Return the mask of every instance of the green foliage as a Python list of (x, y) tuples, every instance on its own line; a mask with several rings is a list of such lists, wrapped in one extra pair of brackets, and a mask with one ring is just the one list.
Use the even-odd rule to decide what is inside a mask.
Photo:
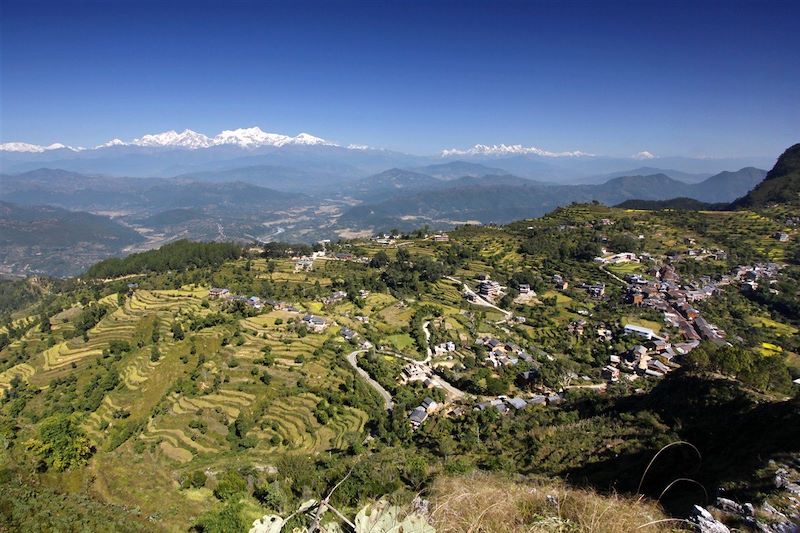
[(687, 364), (696, 369), (717, 372), (741, 380), (744, 384), (763, 391), (776, 391), (787, 393), (791, 391), (791, 377), (785, 364), (778, 355), (765, 356), (737, 346), (727, 346), (715, 347), (711, 345), (703, 345), (690, 352), (686, 357)]
[(180, 240), (163, 246), (157, 250), (153, 250), (130, 255), (122, 259), (116, 258), (109, 259), (96, 264), (87, 270), (86, 276), (96, 278), (109, 278), (147, 272), (165, 272), (169, 270), (181, 271), (192, 268), (213, 267), (221, 265), (224, 261), (239, 258), (242, 254), (242, 247), (232, 243), (211, 243), (193, 242), (186, 240)]
[(288, 496), (278, 480), (264, 485), (257, 485), (254, 490), (253, 496), (264, 506), (269, 509), (278, 513), (284, 512), (289, 500)]
[(106, 307), (99, 305), (90, 305), (81, 311), (74, 321), (75, 332), (79, 335), (84, 335), (102, 319), (106, 315), (108, 311)]
[(226, 472), (219, 481), (213, 492), (215, 496), (222, 501), (237, 500), (246, 493), (247, 487), (247, 483), (244, 477), (236, 471), (231, 470)]
[(57, 471), (61, 471), (84, 464), (94, 452), (93, 447), (80, 426), (78, 415), (55, 414), (40, 423), (36, 438), (27, 441), (26, 446), (46, 467)]
[(194, 470), (189, 476), (187, 481), (189, 486), (196, 489), (201, 488), (205, 486), (207, 480), (207, 476), (203, 471), (199, 470)]
[(202, 515), (194, 527), (198, 531), (204, 533), (227, 533), (248, 531), (249, 525), (242, 516), (243, 505), (239, 502), (230, 501), (224, 504), (220, 509), (209, 511)]
[(5, 531), (111, 531), (123, 533), (144, 531), (153, 526), (142, 521), (133, 510), (101, 503), (84, 492), (71, 493), (67, 492), (59, 492), (42, 484), (33, 476), (4, 469), (0, 471), (0, 529)]

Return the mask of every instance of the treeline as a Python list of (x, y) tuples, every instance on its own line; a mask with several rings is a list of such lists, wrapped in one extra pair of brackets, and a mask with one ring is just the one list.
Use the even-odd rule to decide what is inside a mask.
[(226, 261), (241, 257), (244, 249), (239, 245), (232, 243), (194, 242), (186, 240), (180, 240), (155, 250), (133, 254), (124, 258), (113, 258), (99, 262), (88, 269), (86, 273), (86, 277), (99, 278), (110, 278), (133, 274), (149, 272), (165, 272), (171, 270), (181, 271), (194, 268), (215, 267)]
[(307, 244), (294, 244), (283, 242), (270, 242), (263, 245), (263, 257), (268, 258), (281, 258), (297, 256), (310, 256), (312, 252), (322, 250), (322, 247), (319, 243), (312, 246)]
[(699, 370), (719, 373), (738, 380), (747, 386), (763, 391), (775, 391), (787, 394), (792, 393), (792, 383), (789, 371), (782, 357), (777, 355), (765, 356), (744, 348), (736, 346), (724, 346), (718, 347), (708, 344), (704, 344), (689, 353), (685, 358), (687, 364), (691, 367)]

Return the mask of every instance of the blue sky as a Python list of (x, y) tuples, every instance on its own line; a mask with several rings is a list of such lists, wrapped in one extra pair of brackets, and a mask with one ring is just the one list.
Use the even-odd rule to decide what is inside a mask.
[(93, 146), (114, 137), (128, 139), (165, 130), (188, 128), (212, 135), (224, 129), (257, 125), (266, 131), (293, 134), (303, 131), (345, 144), (360, 143), (423, 154), (481, 143), (520, 143), (557, 151), (577, 149), (597, 154), (630, 155), (644, 149), (660, 155), (709, 156), (773, 156), (800, 139), (800, 31), (800, 2), (359, 2), (77, 2), (66, 0), (52, 2), (0, 0), (0, 140)]

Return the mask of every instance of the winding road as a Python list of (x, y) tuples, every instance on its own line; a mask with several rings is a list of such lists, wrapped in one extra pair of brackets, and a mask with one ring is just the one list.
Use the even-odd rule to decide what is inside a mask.
[(391, 394), (369, 375), (365, 370), (358, 366), (357, 359), (358, 354), (366, 352), (368, 350), (356, 350), (347, 355), (347, 359), (350, 365), (355, 369), (358, 374), (366, 380), (371, 387), (377, 391), (384, 401), (385, 410), (392, 410), (394, 406)]

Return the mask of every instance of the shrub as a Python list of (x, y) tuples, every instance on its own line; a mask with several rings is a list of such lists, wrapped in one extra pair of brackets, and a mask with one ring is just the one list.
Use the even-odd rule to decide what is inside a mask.
[(221, 478), (213, 492), (214, 492), (215, 497), (222, 501), (226, 501), (236, 499), (245, 493), (247, 488), (247, 482), (237, 471), (228, 471)]

